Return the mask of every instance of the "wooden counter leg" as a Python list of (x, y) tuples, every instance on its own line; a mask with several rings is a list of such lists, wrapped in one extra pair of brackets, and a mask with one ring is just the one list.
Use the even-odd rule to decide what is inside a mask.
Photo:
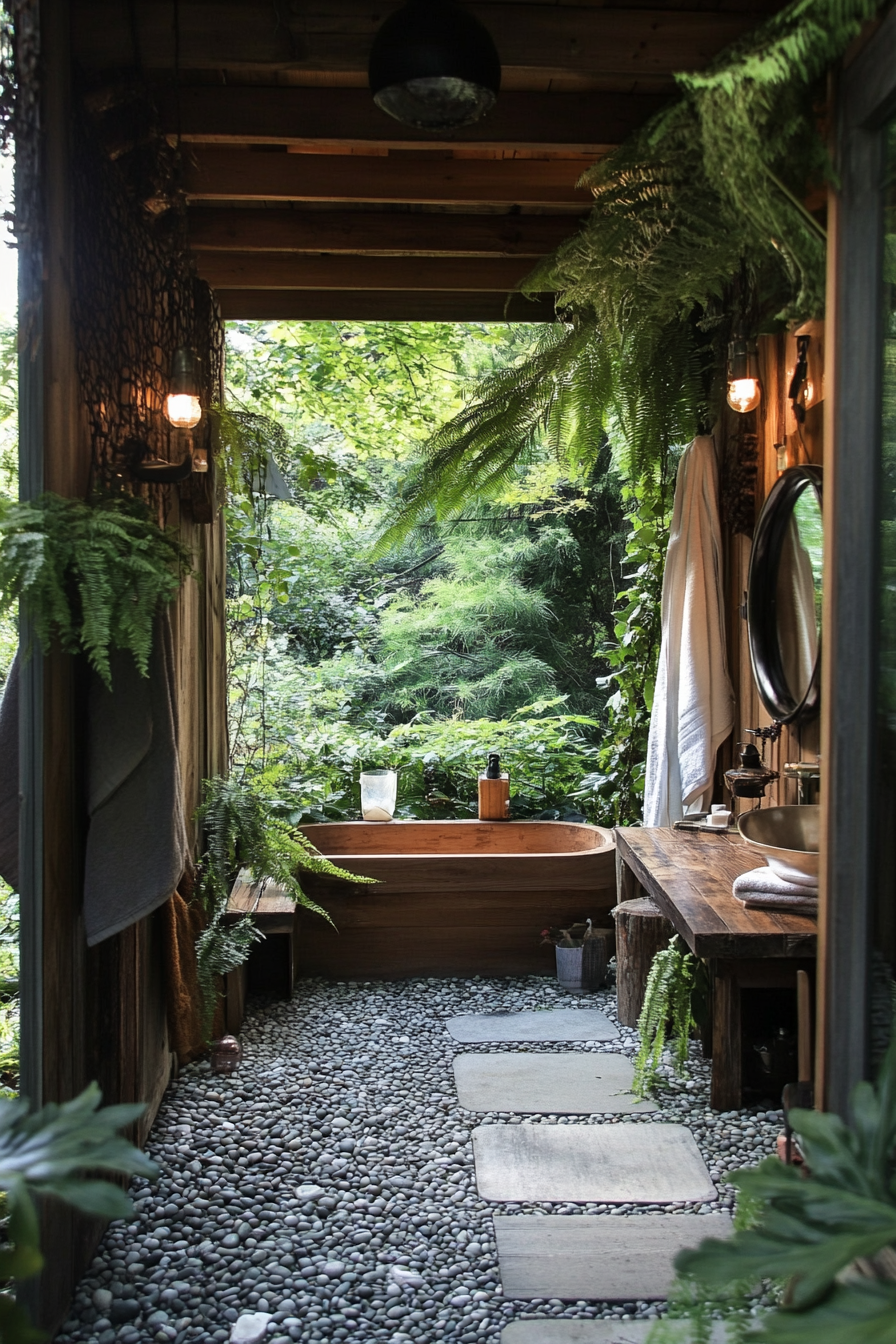
[(713, 970), (712, 1014), (713, 1018), (713, 1043), (710, 1103), (713, 1109), (725, 1111), (739, 1108), (741, 1104), (742, 1081), (740, 988), (735, 968), (728, 963), (715, 963)]
[(616, 857), (617, 904), (630, 900), (648, 896), (648, 894), (642, 886), (635, 875), (625, 862), (617, 847)]

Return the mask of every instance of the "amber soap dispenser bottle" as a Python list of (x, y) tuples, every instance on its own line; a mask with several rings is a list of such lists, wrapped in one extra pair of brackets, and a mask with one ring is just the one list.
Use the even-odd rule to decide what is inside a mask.
[(501, 772), (499, 753), (491, 752), (488, 756), (488, 762), (486, 772), (478, 776), (478, 814), (480, 820), (507, 820), (509, 815), (509, 774)]

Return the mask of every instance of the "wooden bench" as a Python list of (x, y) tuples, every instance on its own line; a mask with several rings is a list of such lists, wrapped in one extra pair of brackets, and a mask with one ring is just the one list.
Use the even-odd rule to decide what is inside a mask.
[(294, 902), (284, 890), (270, 879), (254, 880), (249, 870), (241, 870), (230, 893), (225, 920), (234, 922), (248, 914), (265, 938), (254, 944), (246, 963), (226, 977), (225, 995), (226, 999), (225, 1014), (226, 1030), (234, 1034), (239, 1031), (243, 1020), (247, 992), (280, 994), (285, 998), (291, 997), (297, 975), (299, 926)]
[(796, 971), (813, 968), (817, 945), (817, 921), (804, 915), (747, 909), (731, 895), (734, 878), (759, 866), (755, 854), (735, 835), (633, 827), (616, 829), (618, 901), (647, 895), (654, 901), (693, 953), (709, 963), (712, 979), (712, 1059), (711, 1106), (724, 1111), (740, 1107), (742, 1090), (741, 989), (796, 987)]

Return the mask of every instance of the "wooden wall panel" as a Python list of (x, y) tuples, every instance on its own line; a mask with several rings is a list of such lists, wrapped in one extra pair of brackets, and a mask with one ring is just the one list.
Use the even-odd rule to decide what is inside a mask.
[[(87, 829), (85, 770), (86, 674), (79, 661), (52, 651), (44, 661), (43, 726), (43, 776), (33, 805), (43, 812), (43, 954), (30, 973), (41, 981), (42, 1039), (29, 1039), (29, 1077), (35, 1081), (33, 1100), (65, 1102), (96, 1078), (107, 1103), (142, 1101), (148, 1108), (132, 1137), (144, 1141), (170, 1077), (162, 930), (158, 914), (87, 950), (82, 919), (84, 843)], [(85, 417), (81, 414), (71, 290), (73, 252), (69, 0), (45, 0), (41, 8), (44, 72), (42, 102), (44, 159), (40, 186), (45, 258), (40, 302), (43, 316), (42, 440), (29, 438), (28, 450), (38, 459), (46, 489), (71, 497), (86, 494), (91, 447)], [(169, 522), (178, 523), (194, 554), (198, 579), (188, 581), (173, 610), (186, 808), (192, 816), (203, 776), (222, 767), (226, 757), (223, 656), (224, 521), (200, 526), (174, 498)], [(42, 1210), (42, 1242), (48, 1268), (22, 1287), (22, 1296), (40, 1327), (51, 1332), (67, 1317), (73, 1288), (87, 1267), (102, 1229), (97, 1222), (51, 1203)], [(39, 480), (31, 460), (22, 463), (22, 480)], [(23, 887), (23, 904), (32, 895)]]
[[(796, 357), (796, 335), (763, 336), (759, 340), (763, 398), (756, 413), (759, 448), (755, 503), (757, 519), (763, 503), (780, 474), (776, 444), (786, 445), (786, 466), (823, 462), (824, 428), (824, 323), (811, 323), (800, 329), (810, 334), (810, 379), (815, 381), (817, 399), (809, 409), (801, 433), (786, 397)], [(729, 666), (736, 698), (734, 735), (719, 753), (719, 775), (735, 761), (739, 742), (752, 740), (744, 735), (745, 728), (770, 726), (771, 718), (760, 702), (751, 670), (746, 622), (742, 612), (749, 570), (751, 537), (727, 531), (725, 538), (726, 560), (726, 603), (728, 620)], [(785, 727), (778, 742), (766, 745), (765, 760), (780, 778), (769, 786), (765, 795), (770, 805), (796, 803), (796, 782), (783, 779), (783, 766), (788, 761), (813, 760), (820, 754), (820, 726), (817, 718), (799, 728)], [(718, 433), (723, 445), (735, 429), (738, 416), (726, 407)], [(751, 810), (752, 800), (735, 801), (735, 811)], [(723, 796), (720, 779), (718, 797)]]

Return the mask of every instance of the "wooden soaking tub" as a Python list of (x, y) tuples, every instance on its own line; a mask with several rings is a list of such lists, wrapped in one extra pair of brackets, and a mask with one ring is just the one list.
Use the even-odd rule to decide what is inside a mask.
[(353, 884), (307, 875), (302, 881), (309, 895), (330, 913), (338, 932), (317, 917), (302, 912), (298, 949), (300, 974), (346, 978), (396, 978), (425, 975), (510, 975), (554, 971), (553, 948), (541, 948), (539, 934), (546, 925), (562, 925), (590, 917), (597, 923), (611, 923), (607, 913), (616, 901), (615, 844), (612, 832), (596, 826), (560, 822), (398, 821), (390, 823), (339, 823), (302, 826), (304, 833), (323, 853), (352, 872), (378, 879), (378, 885)]

